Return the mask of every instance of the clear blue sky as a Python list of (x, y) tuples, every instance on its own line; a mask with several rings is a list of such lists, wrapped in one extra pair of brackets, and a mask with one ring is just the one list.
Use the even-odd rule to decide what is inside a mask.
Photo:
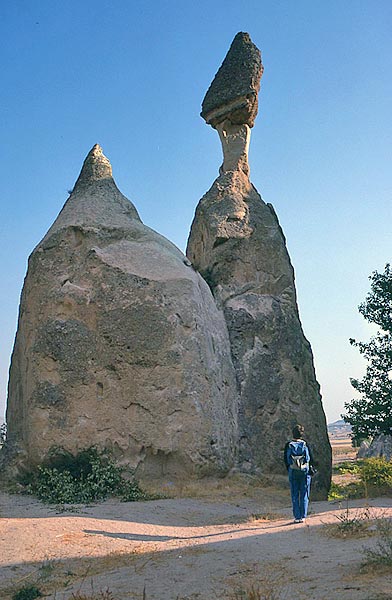
[(15, 334), (19, 297), (29, 255), (56, 217), (76, 179), (88, 150), (98, 141), (112, 164), (118, 188), (136, 205), (144, 222), (184, 249), (196, 204), (217, 176), (222, 154), (217, 134), (199, 116), (202, 99), (236, 32), (247, 31), (261, 50), (265, 69), (262, 81), (259, 115), (253, 128), (250, 153), (251, 179), (265, 200), (275, 205), (295, 270), (300, 311), (305, 334), (311, 342), (328, 421), (338, 419), (344, 403), (354, 396), (348, 377), (361, 375), (365, 366), (357, 350), (349, 346), (348, 338), (368, 339), (371, 331), (356, 310), (369, 288), (368, 275), (374, 270), (381, 270), (392, 257), (392, 176), (391, 153), (392, 131), (392, 2), (388, 0), (243, 0), (202, 0), (118, 1), (86, 0), (14, 0), (0, 4), (0, 37), (2, 48), (2, 83), (0, 92), (1, 206), (0, 417), (5, 404), (9, 361)]

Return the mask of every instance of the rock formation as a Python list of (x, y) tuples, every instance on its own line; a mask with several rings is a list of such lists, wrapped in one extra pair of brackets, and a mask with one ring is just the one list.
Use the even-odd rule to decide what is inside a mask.
[(219, 176), (198, 204), (188, 241), (187, 256), (208, 283), (219, 308), (223, 309), (229, 332), (232, 353), (240, 396), (239, 419), (239, 463), (241, 470), (282, 473), (282, 450), (293, 425), (298, 422), (303, 424), (319, 465), (319, 474), (315, 482), (322, 496), (329, 488), (331, 469), (331, 452), (318, 384), (315, 375), (311, 348), (302, 331), (297, 307), (293, 268), (286, 248), (285, 239), (273, 207), (265, 203), (249, 180), (248, 151), (250, 131), (257, 113), (257, 98), (262, 70), (260, 54), (246, 33), (238, 33), (203, 102), (202, 117), (219, 132), (223, 150), (223, 161)]
[(222, 314), (216, 307), (210, 289), (186, 258), (174, 245), (142, 223), (136, 209), (120, 192), (114, 183), (110, 164), (97, 144), (87, 156), (73, 192), (49, 231), (31, 254), (21, 300), (19, 320), (10, 373), (7, 415), (9, 448), (13, 450), (15, 464), (39, 463), (54, 446), (73, 452), (94, 445), (111, 449), (119, 461), (131, 465), (139, 478), (164, 477), (188, 477), (225, 472), (232, 466), (236, 450), (237, 428), (237, 394), (226, 325)]
[(226, 472), (233, 466), (250, 473), (283, 474), (282, 450), (295, 422), (303, 423), (320, 469), (316, 486), (324, 497), (330, 484), (331, 451), (310, 347), (302, 331), (297, 308), (293, 269), (273, 206), (265, 204), (249, 179), (248, 153), (250, 134), (258, 111), (258, 93), (263, 70), (260, 53), (247, 34), (238, 33), (202, 104), (202, 117), (219, 133), (224, 154), (219, 176), (198, 205), (187, 246), (188, 260), (174, 245), (142, 223), (135, 207), (119, 192), (113, 180), (111, 166), (98, 145), (88, 154), (75, 187), (52, 227), (31, 254), (21, 300), (18, 328), (11, 362), (7, 414), (8, 431), (7, 448), (9, 463), (18, 468), (41, 462), (54, 446), (74, 453), (92, 445), (111, 450), (118, 461), (133, 466), (139, 479), (186, 478)]
[(385, 458), (385, 460), (390, 461), (392, 460), (392, 436), (385, 434), (377, 434), (371, 442), (370, 445), (365, 442), (361, 443), (360, 451), (358, 453), (358, 458), (374, 458), (378, 457)]
[(366, 440), (363, 440), (360, 445), (359, 449), (357, 453), (357, 458), (365, 458), (369, 449), (370, 445), (370, 442)]
[(203, 101), (201, 116), (214, 127), (228, 119), (232, 125), (242, 125), (246, 123), (249, 127), (253, 127), (258, 108), (258, 94), (260, 87), (260, 81), (263, 71), (260, 52), (251, 40), (249, 34), (240, 32), (235, 36), (228, 53), (209, 88)]

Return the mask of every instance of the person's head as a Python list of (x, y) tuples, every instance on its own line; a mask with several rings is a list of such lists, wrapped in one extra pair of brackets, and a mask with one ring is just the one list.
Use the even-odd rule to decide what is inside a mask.
[(297, 424), (293, 427), (292, 432), (292, 434), (294, 439), (301, 439), (304, 433), (304, 428), (302, 425), (298, 424)]

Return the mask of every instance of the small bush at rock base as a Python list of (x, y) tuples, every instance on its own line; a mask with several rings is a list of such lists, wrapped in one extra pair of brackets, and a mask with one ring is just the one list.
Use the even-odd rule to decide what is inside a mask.
[(53, 452), (46, 462), (24, 476), (21, 481), (27, 492), (38, 497), (42, 502), (54, 504), (81, 503), (85, 504), (105, 499), (109, 497), (118, 497), (125, 501), (133, 501), (151, 499), (148, 495), (141, 490), (135, 480), (128, 480), (123, 477), (122, 469), (118, 467), (107, 453), (99, 451), (93, 447), (80, 452), (75, 456), (69, 453), (58, 450)]

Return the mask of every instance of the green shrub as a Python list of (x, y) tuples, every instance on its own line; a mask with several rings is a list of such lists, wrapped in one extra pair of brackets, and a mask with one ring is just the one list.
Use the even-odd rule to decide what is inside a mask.
[(333, 483), (332, 481), (328, 497), (330, 501), (334, 500), (338, 500), (353, 499), (362, 498), (366, 496), (366, 491), (361, 481), (356, 482), (351, 482), (345, 485)]
[(71, 474), (67, 471), (61, 472), (54, 468), (53, 469), (42, 467), (38, 467), (35, 478), (28, 488), (29, 493), (35, 495), (41, 500), (48, 503), (57, 503), (61, 504), (74, 502), (78, 502), (78, 492), (79, 482), (73, 478)]
[(339, 500), (347, 498), (351, 499), (371, 496), (375, 496), (381, 494), (389, 494), (392, 489), (392, 461), (387, 461), (384, 457), (360, 459), (355, 463), (346, 462), (341, 464), (334, 468), (334, 472), (338, 474), (352, 474), (358, 476), (358, 481), (351, 481), (346, 484), (337, 484), (333, 482), (330, 489), (329, 500)]
[(349, 461), (343, 461), (343, 462), (333, 466), (333, 473), (336, 474), (346, 474), (348, 473), (353, 474), (357, 474), (358, 472), (358, 464), (357, 462)]
[(76, 456), (62, 451), (54, 452), (45, 463), (39, 466), (33, 471), (24, 475), (22, 482), (25, 486), (27, 492), (38, 497), (43, 502), (56, 504), (79, 503), (88, 503), (105, 499), (112, 496), (116, 496), (126, 501), (149, 499), (146, 493), (141, 490), (136, 482), (127, 480), (123, 477), (121, 469), (116, 465), (108, 454), (100, 452), (95, 448), (90, 448), (79, 452)]
[(27, 586), (22, 588), (13, 594), (12, 599), (13, 600), (36, 600), (34, 599), (44, 596), (41, 592), (37, 587), (33, 586)]
[(363, 459), (365, 460), (358, 462), (358, 473), (361, 480), (365, 485), (370, 485), (376, 488), (392, 488), (392, 461), (388, 461), (384, 458), (378, 457), (376, 458)]
[(328, 496), (328, 500), (332, 501), (335, 500), (340, 500), (344, 498), (344, 493), (343, 488), (344, 486), (339, 485), (332, 481), (331, 484)]

